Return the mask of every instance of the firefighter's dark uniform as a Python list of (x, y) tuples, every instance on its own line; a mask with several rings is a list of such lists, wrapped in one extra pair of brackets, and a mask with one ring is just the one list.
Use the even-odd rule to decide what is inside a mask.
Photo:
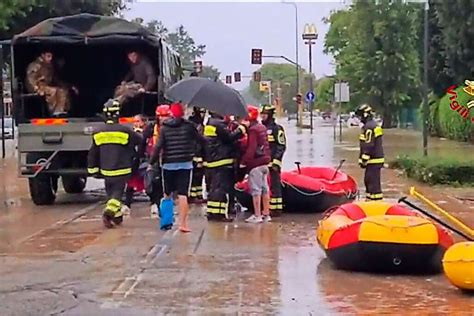
[(270, 175), (270, 189), (271, 193), (270, 206), (271, 216), (277, 216), (281, 215), (283, 208), (281, 177), (282, 160), (286, 149), (286, 136), (283, 127), (275, 122), (273, 116), (275, 109), (272, 105), (264, 105), (261, 110), (262, 113), (268, 114), (268, 119), (261, 122), (267, 127), (267, 134), (271, 152), (271, 161), (269, 165)]
[(230, 221), (232, 219), (229, 213), (234, 207), (234, 196), (235, 174), (234, 166), (235, 146), (236, 140), (242, 136), (245, 130), (243, 127), (231, 133), (227, 128), (227, 126), (223, 119), (216, 117), (211, 117), (204, 129), (204, 136), (207, 141), (205, 152), (206, 182), (208, 186), (207, 216), (209, 220), (219, 220)]
[(122, 222), (123, 218), (121, 210), (122, 204), (122, 198), (126, 184), (132, 172), (133, 160), (136, 154), (135, 147), (139, 145), (141, 141), (141, 136), (126, 126), (118, 124), (119, 105), (116, 101), (112, 102), (108, 101), (104, 107), (104, 111), (107, 117), (106, 124), (93, 134), (93, 139), (91, 148), (88, 154), (88, 173), (93, 176), (98, 176), (105, 179), (105, 188), (108, 200), (103, 214), (104, 224), (109, 228), (113, 226), (113, 223), (118, 225)]
[(365, 168), (364, 182), (366, 187), (366, 200), (382, 200), (383, 196), (381, 184), (381, 170), (384, 164), (384, 157), (382, 141), (383, 133), (382, 129), (375, 121), (372, 117), (369, 117), (364, 124), (359, 138), (360, 140), (360, 148), (359, 165), (363, 168)]
[[(193, 170), (190, 197), (195, 201), (203, 200), (203, 181), (205, 170), (203, 165), (204, 159), (204, 147), (197, 141), (196, 146), (195, 158), (194, 156), (193, 161)], [(193, 122), (196, 126), (198, 132), (203, 133), (203, 111), (195, 106), (193, 114), (190, 118), (189, 116), (189, 121)]]

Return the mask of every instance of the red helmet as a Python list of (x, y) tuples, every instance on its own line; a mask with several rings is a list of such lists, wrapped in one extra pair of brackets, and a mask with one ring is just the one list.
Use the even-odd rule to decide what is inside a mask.
[(155, 114), (158, 118), (158, 116), (167, 117), (165, 116), (170, 116), (170, 106), (165, 104), (163, 104), (158, 106), (157, 105), (155, 112)]
[(256, 121), (258, 119), (259, 113), (259, 109), (256, 107), (252, 105), (248, 105), (247, 110), (248, 108), (248, 119), (251, 121)]

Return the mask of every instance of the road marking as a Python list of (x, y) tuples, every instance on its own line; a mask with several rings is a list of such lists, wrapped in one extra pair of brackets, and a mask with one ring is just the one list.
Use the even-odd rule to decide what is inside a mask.
[(60, 227), (68, 224), (81, 217), (85, 215), (99, 206), (102, 202), (98, 202), (96, 203), (88, 206), (75, 212), (73, 217), (72, 217), (68, 219), (60, 220), (51, 225), (36, 232), (20, 240), (14, 245), (17, 246), (43, 233), (48, 230), (54, 229), (58, 229)]

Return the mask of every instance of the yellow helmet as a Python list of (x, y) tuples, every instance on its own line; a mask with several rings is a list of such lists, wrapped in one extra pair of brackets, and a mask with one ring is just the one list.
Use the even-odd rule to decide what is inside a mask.
[(266, 104), (262, 105), (262, 106), (260, 110), (260, 113), (271, 114), (273, 114), (274, 113), (276, 109), (275, 106), (274, 106), (270, 104)]

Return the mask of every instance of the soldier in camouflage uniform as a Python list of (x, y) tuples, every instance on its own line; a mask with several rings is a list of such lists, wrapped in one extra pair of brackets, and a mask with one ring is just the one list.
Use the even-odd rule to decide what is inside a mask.
[(70, 95), (68, 87), (55, 78), (55, 70), (52, 62), (53, 58), (53, 54), (49, 51), (45, 51), (35, 60), (28, 65), (26, 79), (26, 86), (28, 93), (36, 93), (41, 96), (44, 96), (51, 115), (55, 115), (67, 112), (70, 108)]
[(119, 86), (116, 87), (114, 95), (114, 99), (118, 100), (121, 105), (129, 99), (133, 99), (141, 93), (154, 90), (157, 82), (157, 76), (149, 59), (145, 56), (134, 51), (127, 53), (127, 57), (131, 65), (131, 69)]

